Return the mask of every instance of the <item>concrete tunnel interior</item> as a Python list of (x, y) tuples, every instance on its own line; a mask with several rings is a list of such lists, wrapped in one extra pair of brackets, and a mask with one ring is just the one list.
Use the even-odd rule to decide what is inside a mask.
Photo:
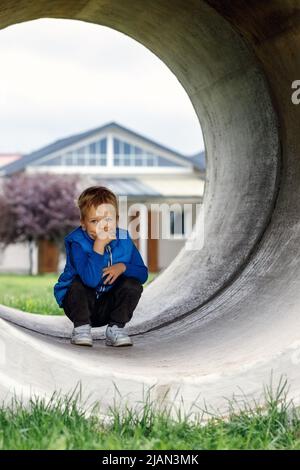
[[(30, 2), (0, 1), (0, 26), (4, 28), (17, 23), (45, 17), (73, 19), (100, 24), (117, 30), (135, 39), (154, 53), (170, 68), (186, 91), (193, 105), (204, 134), (207, 162), (207, 178), (203, 205), (205, 229), (204, 245), (201, 250), (183, 248), (171, 265), (146, 288), (127, 332), (133, 336), (137, 351), (121, 351), (123, 355), (101, 350), (106, 372), (94, 369), (99, 351), (84, 351), (82, 369), (73, 360), (74, 353), (64, 341), (70, 334), (70, 325), (65, 318), (38, 317), (0, 306), (0, 313), (3, 320), (2, 335), (21, 337), (17, 346), (7, 345), (5, 369), (9, 367), (18, 374), (20, 386), (32, 384), (30, 376), (23, 369), (42, 344), (47, 352), (30, 362), (37, 372), (33, 383), (42, 390), (48, 391), (58, 384), (64, 388), (69, 384), (56, 363), (56, 379), (49, 378), (44, 363), (51, 357), (67, 354), (73, 374), (66, 376), (70, 379), (85, 375), (88, 383), (104, 380), (109, 388), (109, 367), (114, 366), (122, 390), (131, 391), (136, 399), (138, 386), (144, 379), (161, 387), (181, 384), (186, 401), (190, 403), (197, 393), (218, 405), (224, 404), (220, 395), (230, 394), (238, 385), (244, 387), (248, 393), (258, 393), (271, 368), (278, 372), (288, 373), (293, 385), (291, 393), (296, 396), (299, 389), (300, 374), (291, 356), (300, 341), (300, 290), (299, 261), (299, 180), (300, 176), (298, 122), (299, 108), (291, 102), (291, 84), (300, 74), (300, 60), (296, 53), (299, 46), (300, 18), (297, 2), (288, 0), (283, 3), (275, 0), (264, 4), (258, 1), (174, 0), (171, 4), (164, 0), (80, 1)], [(0, 388), (6, 393), (9, 388), (4, 379)], [(104, 337), (102, 327), (97, 334), (100, 344)], [(84, 362), (88, 360), (89, 368), (83, 374)], [(126, 364), (126, 378), (121, 374)]]

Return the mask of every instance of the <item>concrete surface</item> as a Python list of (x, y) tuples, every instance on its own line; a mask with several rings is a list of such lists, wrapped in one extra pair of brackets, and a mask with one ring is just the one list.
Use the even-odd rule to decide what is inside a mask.
[(300, 371), (300, 224), (300, 166), (299, 107), (291, 102), (292, 81), (300, 78), (300, 7), (298, 1), (186, 0), (123, 0), (111, 2), (106, 0), (74, 1), (0, 1), (0, 26), (4, 26), (41, 17), (72, 18), (108, 26), (132, 37), (156, 54), (174, 73), (190, 97), (204, 133), (208, 163), (207, 178), (204, 199), (205, 242), (202, 249), (182, 249), (172, 264), (146, 288), (128, 329), (134, 340), (133, 348), (106, 348), (103, 341), (104, 328), (95, 331), (96, 347), (87, 351), (68, 344), (71, 324), (66, 318), (36, 316), (1, 307), (1, 340), (3, 349), (0, 382), (0, 396), (6, 400), (14, 391), (25, 396), (33, 392), (50, 395), (55, 388), (66, 392), (81, 379), (85, 396), (103, 400), (104, 408), (111, 404), (116, 382), (120, 394), (134, 404), (141, 399), (144, 385), (149, 385), (156, 401), (164, 396), (176, 405), (183, 401), (185, 409), (207, 405), (226, 414), (227, 398), (234, 396), (261, 397), (263, 384), (269, 384), (272, 370), (275, 383), (283, 373), (290, 380), (289, 396), (299, 403)]

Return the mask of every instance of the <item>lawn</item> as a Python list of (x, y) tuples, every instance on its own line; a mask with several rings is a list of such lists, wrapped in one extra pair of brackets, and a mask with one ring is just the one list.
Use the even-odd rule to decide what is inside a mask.
[[(64, 314), (63, 310), (59, 308), (53, 294), (53, 287), (60, 275), (55, 274), (35, 275), (35, 276), (11, 274), (0, 274), (0, 304), (16, 308), (27, 312), (54, 315), (60, 315)], [(148, 279), (144, 285), (144, 287), (152, 281), (157, 274), (158, 273), (149, 273)]]
[(72, 449), (118, 449), (177, 450), (264, 449), (300, 449), (300, 422), (298, 409), (286, 399), (285, 391), (286, 383), (280, 382), (275, 393), (266, 387), (264, 407), (244, 405), (239, 404), (239, 412), (232, 412), (234, 401), (229, 403), (229, 417), (225, 420), (215, 417), (206, 417), (205, 423), (202, 416), (193, 422), (186, 415), (178, 413), (174, 420), (170, 415), (170, 409), (158, 410), (154, 403), (147, 399), (137, 408), (122, 408), (112, 406), (105, 421), (94, 412), (88, 415), (78, 406), (76, 398), (60, 397), (55, 393), (50, 401), (36, 398), (32, 400), (29, 407), (24, 406), (15, 399), (9, 407), (0, 406), (0, 449)]

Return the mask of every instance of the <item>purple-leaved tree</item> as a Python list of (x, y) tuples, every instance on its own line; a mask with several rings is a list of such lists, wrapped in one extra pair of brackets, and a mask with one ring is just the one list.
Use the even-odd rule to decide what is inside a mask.
[[(39, 247), (39, 272), (45, 272), (43, 268), (44, 263), (40, 258), (46, 255), (54, 257), (55, 251), (54, 246), (58, 254), (62, 249), (64, 236), (78, 225), (79, 211), (75, 204), (75, 200), (78, 195), (78, 185), (80, 181), (76, 175), (70, 176), (65, 176), (48, 173), (41, 174), (18, 174), (4, 179), (0, 196), (0, 243), (3, 248), (17, 242), (29, 242), (29, 257), (30, 265), (29, 272), (32, 276), (33, 268), (33, 246), (35, 242)], [(58, 255), (55, 267), (52, 271), (58, 271)]]

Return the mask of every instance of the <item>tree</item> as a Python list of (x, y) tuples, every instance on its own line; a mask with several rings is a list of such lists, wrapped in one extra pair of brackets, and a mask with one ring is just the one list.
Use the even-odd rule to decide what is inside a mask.
[[(78, 209), (75, 204), (75, 200), (78, 194), (78, 186), (79, 180), (77, 176), (62, 176), (49, 173), (35, 174), (27, 174), (23, 173), (4, 179), (0, 199), (1, 218), (0, 223), (0, 242), (3, 247), (16, 242), (29, 242), (30, 275), (32, 275), (33, 262), (32, 258), (33, 244), (36, 243), (41, 246), (43, 242), (48, 242), (48, 247), (56, 246), (59, 254), (62, 247), (62, 242), (66, 233), (78, 225), (79, 215)], [(55, 271), (58, 271), (57, 261)], [(43, 265), (39, 259), (39, 266)], [(42, 251), (39, 251), (40, 258)]]

